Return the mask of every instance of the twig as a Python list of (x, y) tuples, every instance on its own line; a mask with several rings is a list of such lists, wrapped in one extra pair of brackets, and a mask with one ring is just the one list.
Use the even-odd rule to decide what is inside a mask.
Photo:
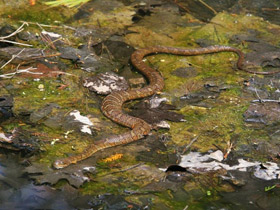
[[(18, 64), (17, 70), (14, 72), (1, 75), (0, 74), (0, 78), (9, 78), (9, 79), (15, 76), (16, 74), (25, 73), (36, 75), (42, 75), (45, 73), (39, 72), (32, 72), (32, 70), (36, 70), (38, 68), (30, 67), (26, 69), (19, 69), (18, 70), (19, 66)], [(49, 73), (61, 74), (70, 76), (74, 76), (77, 77), (76, 75), (60, 71), (52, 71)]]
[(30, 68), (24, 69), (18, 69), (14, 72), (0, 75), (0, 78), (11, 78), (15, 75), (20, 73), (24, 73), (37, 74), (44, 74), (40, 72), (31, 72), (31, 70), (34, 70), (38, 68), (28, 67)]
[(280, 132), (280, 130), (278, 130), (276, 131), (270, 135), (268, 136), (272, 136)]
[(258, 99), (250, 101), (253, 103), (260, 102), (260, 103), (267, 102), (271, 102), (280, 103), (280, 98), (279, 100), (267, 99)]
[(233, 143), (229, 141), (227, 143), (228, 147), (226, 152), (223, 157), (225, 159), (226, 159), (232, 150), (233, 146)]
[(219, 150), (222, 151), (224, 151), (223, 148), (222, 148), (219, 146), (215, 144), (211, 144), (214, 146)]
[(12, 58), (3, 65), (2, 65), (0, 69), (2, 69), (3, 68), (16, 58), (26, 49), (24, 47), (18, 54), (14, 55), (12, 55)]
[(48, 34), (45, 35), (42, 31), (42, 33), (40, 33), (40, 36), (43, 42), (46, 43), (46, 47), (45, 47), (46, 49), (49, 45), (50, 47), (51, 48), (55, 50), (57, 49), (54, 44), (54, 42), (55, 42), (61, 39), (61, 37), (53, 41), (52, 40)]
[(280, 9), (279, 7), (275, 8), (262, 8), (263, 11), (279, 11)]
[(176, 0), (172, 0), (173, 2), (174, 3), (180, 8), (190, 14), (191, 13), (189, 9), (188, 8), (184, 6)]
[[(52, 57), (59, 56), (62, 54), (60, 53), (54, 53), (56, 54), (43, 55), (39, 56), (35, 56), (31, 58), (32, 60), (37, 59), (44, 58), (48, 58)], [(42, 54), (44, 54), (44, 50), (42, 50)]]
[[(68, 29), (76, 31), (76, 29), (72, 27), (64, 25), (60, 26), (52, 25), (41, 24), (36, 22), (26, 22), (26, 23), (39, 26), (42, 30), (44, 26), (45, 27), (52, 28), (57, 28)], [(22, 20), (21, 22), (23, 22)]]
[(217, 13), (214, 9), (203, 1), (202, 0), (198, 0), (199, 2), (209, 9), (216, 15)]
[(183, 210), (187, 210), (189, 206), (187, 204)]
[(221, 41), (218, 34), (217, 27), (216, 29), (215, 25), (213, 25), (214, 31), (215, 36), (216, 35), (218, 42), (222, 42)]
[(255, 86), (255, 92), (257, 97), (259, 101), (263, 101), (262, 100), (259, 95)]
[(23, 22), (23, 23), (17, 30), (10, 34), (4, 37), (0, 37), (0, 39), (6, 39), (11, 37), (17, 34), (18, 33), (19, 33), (25, 29), (22, 28), (26, 25), (28, 25), (28, 23), (27, 22)]
[(23, 31), (24, 29), (22, 28), (26, 25), (28, 25), (28, 23), (27, 22), (23, 22), (23, 23), (17, 30), (10, 34), (6, 36), (2, 37), (0, 37), (0, 42), (3, 42), (15, 44), (25, 46), (32, 46), (32, 45), (21, 43), (9, 40), (6, 40), (6, 39), (11, 37)]
[(191, 141), (184, 149), (181, 154), (184, 154), (191, 146), (194, 142), (198, 139), (199, 135), (197, 136), (193, 139)]
[(112, 174), (120, 173), (125, 172), (129, 170), (133, 169), (142, 165), (144, 163), (139, 163), (134, 165), (133, 165), (127, 168), (121, 170), (108, 173), (104, 174), (106, 175), (102, 174), (102, 177)]
[(0, 39), (0, 42), (11, 43), (13, 44), (25, 46), (32, 47), (33, 45), (22, 43), (8, 40), (4, 40)]
[(123, 172), (133, 169), (142, 165), (144, 163), (139, 163), (137, 164), (132, 166), (125, 169), (123, 169), (117, 172)]
[(125, 172), (129, 170), (133, 169), (142, 165), (144, 163), (138, 163), (138, 164), (130, 166), (130, 167), (117, 171), (110, 173), (113, 174), (123, 172)]

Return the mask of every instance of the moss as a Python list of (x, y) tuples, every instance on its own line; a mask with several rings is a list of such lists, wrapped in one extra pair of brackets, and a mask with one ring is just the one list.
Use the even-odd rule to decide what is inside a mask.
[[(117, 31), (124, 28), (125, 27), (132, 24), (132, 16), (135, 14), (134, 9), (128, 6), (129, 7), (123, 7), (115, 8), (114, 10), (110, 11), (103, 12), (96, 10), (89, 18), (89, 20), (84, 20), (87, 21), (82, 24), (84, 25), (93, 25), (98, 27), (107, 28), (108, 31), (113, 30), (113, 31)], [(75, 24), (81, 24), (81, 20)]]
[(51, 9), (48, 7), (44, 5), (37, 3), (36, 5), (32, 7), (28, 7), (25, 5), (15, 10), (14, 8), (8, 8), (6, 9), (4, 14), (2, 14), (2, 17), (9, 17), (13, 19), (14, 20), (22, 20), (30, 22), (36, 22), (40, 24), (52, 24), (55, 22), (60, 22), (62, 23), (66, 21), (70, 16), (74, 14), (75, 10), (71, 10), (66, 8), (67, 7), (59, 7), (55, 9)]
[(116, 194), (120, 192), (121, 189), (123, 189), (123, 183), (109, 184), (105, 182), (97, 182), (91, 183), (93, 182), (89, 182), (85, 184), (84, 183), (82, 193), (86, 195), (87, 194), (94, 195), (98, 195), (108, 193)]
[[(56, 81), (52, 79), (44, 79), (37, 82), (38, 81), (29, 80), (23, 84), (23, 87), (13, 90), (15, 96), (14, 101), (15, 99), (15, 105), (14, 110), (16, 114), (21, 109), (32, 110), (42, 108), (42, 104), (52, 103), (56, 103), (64, 107), (63, 105), (69, 105), (74, 104), (82, 98), (83, 94), (82, 90), (76, 90), (74, 95), (72, 89), (60, 90), (57, 88), (61, 83)], [(42, 92), (39, 88), (39, 85), (43, 85)]]

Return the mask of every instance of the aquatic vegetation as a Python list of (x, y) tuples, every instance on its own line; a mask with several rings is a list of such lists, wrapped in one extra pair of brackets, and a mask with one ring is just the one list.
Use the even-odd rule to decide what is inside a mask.
[(71, 8), (72, 7), (80, 6), (85, 3), (89, 1), (90, 0), (54, 0), (52, 1), (46, 1), (45, 3), (46, 5), (54, 7), (59, 6), (66, 6)]

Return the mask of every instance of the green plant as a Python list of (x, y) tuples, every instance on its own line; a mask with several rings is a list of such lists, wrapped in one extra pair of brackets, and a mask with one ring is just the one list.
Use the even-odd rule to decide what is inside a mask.
[(59, 6), (63, 5), (72, 8), (70, 7), (74, 7), (85, 3), (89, 1), (90, 0), (52, 0), (54, 1), (49, 1), (44, 4), (46, 4), (53, 7)]
[(275, 185), (271, 185), (273, 186), (269, 186), (265, 187), (265, 192), (269, 191), (275, 188), (277, 186)]

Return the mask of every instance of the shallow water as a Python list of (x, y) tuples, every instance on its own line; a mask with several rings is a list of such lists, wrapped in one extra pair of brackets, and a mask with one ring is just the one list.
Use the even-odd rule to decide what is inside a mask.
[[(116, 76), (116, 82), (107, 90), (127, 88), (127, 83), (133, 88), (143, 87), (146, 83), (144, 79), (130, 64), (129, 57), (136, 48), (158, 45), (188, 47), (192, 48), (218, 44), (235, 46), (246, 53), (246, 62), (254, 66), (252, 70), (259, 70), (259, 65), (266, 71), (279, 69), (280, 25), (280, 3), (272, 0), (182, 1), (148, 0), (144, 1), (93, 0), (80, 7), (71, 9), (64, 7), (50, 8), (38, 1), (34, 7), (16, 0), (1, 2), (1, 38), (11, 33), (25, 21), (30, 23), (13, 41), (34, 45), (24, 50), (7, 47), (7, 43), (1, 43), (1, 98), (0, 102), (1, 122), (1, 141), (0, 162), (0, 209), (192, 209), (280, 209), (279, 175), (268, 181), (255, 177), (255, 167), (249, 167), (244, 171), (228, 171), (224, 168), (208, 171), (200, 166), (194, 173), (189, 165), (179, 165), (182, 158), (193, 151), (203, 155), (217, 151), (229, 157), (222, 157), (217, 164), (234, 168), (240, 158), (248, 163), (257, 162), (259, 170), (266, 169), (265, 162), (279, 163), (280, 146), (279, 107), (279, 74), (264, 77), (233, 70), (236, 57), (226, 53), (195, 57), (159, 55), (147, 57), (147, 62), (162, 73), (165, 80), (165, 88), (162, 94), (150, 98), (129, 103), (124, 106), (125, 111), (150, 123), (160, 123), (159, 128), (144, 139), (131, 144), (112, 148), (96, 153), (93, 157), (62, 170), (54, 170), (51, 163), (59, 157), (66, 157), (81, 152), (88, 144), (113, 134), (123, 133), (127, 130), (105, 118), (100, 111), (100, 103), (104, 96), (84, 87), (94, 82), (107, 79), (102, 73), (109, 72)], [(78, 118), (84, 119), (82, 123), (73, 118), (70, 113), (79, 113)], [(268, 103), (250, 102), (261, 99), (273, 101)], [(32, 68), (20, 73), (17, 69)], [(168, 101), (168, 104), (161, 104), (157, 101)], [(163, 171), (172, 165), (170, 172)], [(48, 49), (41, 55), (41, 49)], [(17, 58), (10, 60), (17, 53)]]

